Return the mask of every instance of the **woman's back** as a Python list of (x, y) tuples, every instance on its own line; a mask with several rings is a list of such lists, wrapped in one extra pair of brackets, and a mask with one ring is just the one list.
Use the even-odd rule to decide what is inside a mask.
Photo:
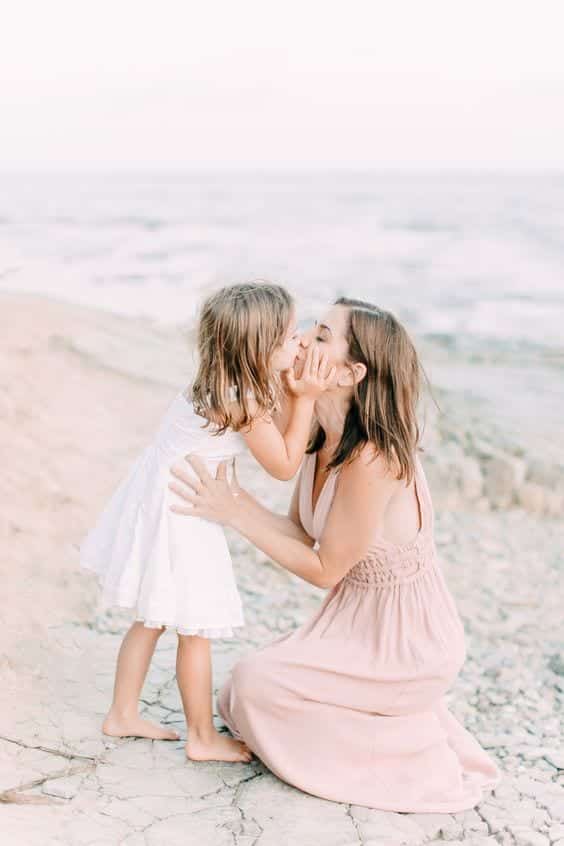
[(382, 519), (382, 525), (379, 533), (383, 539), (393, 544), (402, 546), (410, 543), (416, 538), (422, 527), (422, 508), (417, 489), (416, 475), (406, 487), (405, 481), (399, 480), (394, 483), (395, 491), (392, 495)]

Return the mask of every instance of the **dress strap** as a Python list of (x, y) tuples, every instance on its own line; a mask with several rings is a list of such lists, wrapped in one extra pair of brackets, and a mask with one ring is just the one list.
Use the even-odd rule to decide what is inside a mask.
[(297, 483), (299, 490), (298, 497), (299, 513), (301, 522), (303, 527), (310, 536), (313, 536), (313, 524), (312, 493), (313, 474), (315, 467), (315, 454), (305, 454), (300, 470)]
[(419, 503), (421, 520), (421, 525), (423, 530), (432, 529), (434, 521), (434, 513), (430, 491), (421, 461), (419, 455), (416, 455), (415, 462), (415, 481), (417, 498)]

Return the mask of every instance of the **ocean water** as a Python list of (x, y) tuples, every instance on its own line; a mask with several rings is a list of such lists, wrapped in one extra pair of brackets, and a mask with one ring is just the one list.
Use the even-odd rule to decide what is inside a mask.
[(564, 173), (450, 173), (330, 173), (0, 174), (0, 288), (41, 293), (126, 314), (150, 316), (159, 321), (190, 322), (204, 293), (218, 285), (253, 278), (266, 278), (287, 285), (297, 297), (301, 319), (305, 324), (338, 294), (357, 296), (394, 311), (414, 334), (437, 350), (430, 374), (441, 385), (486, 399), (499, 423), (524, 436), (533, 430), (549, 448), (564, 430)]

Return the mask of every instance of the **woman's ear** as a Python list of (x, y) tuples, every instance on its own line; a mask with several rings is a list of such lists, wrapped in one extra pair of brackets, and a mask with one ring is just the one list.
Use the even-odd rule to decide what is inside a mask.
[(342, 369), (338, 376), (337, 382), (339, 386), (352, 386), (361, 382), (365, 378), (367, 371), (366, 365), (360, 362), (357, 362), (352, 365), (348, 365), (342, 368)]
[(354, 376), (354, 380), (355, 384), (359, 384), (367, 375), (367, 368), (365, 364), (360, 362), (356, 362), (353, 366)]

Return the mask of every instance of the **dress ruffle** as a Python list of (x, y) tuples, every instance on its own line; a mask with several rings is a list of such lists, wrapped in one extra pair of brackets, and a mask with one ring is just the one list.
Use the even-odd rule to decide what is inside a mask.
[(179, 635), (186, 636), (197, 636), (210, 639), (219, 638), (230, 638), (234, 637), (233, 628), (220, 627), (210, 628), (185, 628), (174, 623), (150, 621), (142, 618), (137, 617), (136, 622), (142, 622), (145, 627), (157, 629), (166, 628), (175, 629)]

